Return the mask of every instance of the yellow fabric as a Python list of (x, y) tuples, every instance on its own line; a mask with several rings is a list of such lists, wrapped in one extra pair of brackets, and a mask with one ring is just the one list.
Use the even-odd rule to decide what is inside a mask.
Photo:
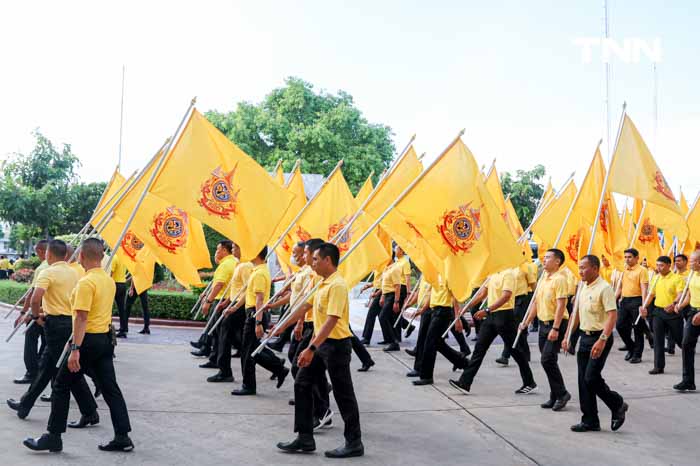
[[(551, 274), (545, 271), (542, 280), (539, 285), (535, 296), (537, 308), (537, 317), (542, 321), (548, 322), (554, 320), (557, 307), (557, 300), (568, 297), (567, 281), (565, 276), (558, 271)], [(569, 315), (567, 310), (565, 310), (563, 319), (568, 319)]]
[(651, 284), (650, 293), (654, 293), (654, 305), (657, 307), (664, 308), (670, 305), (675, 301), (677, 296), (684, 290), (685, 282), (681, 276), (673, 272), (671, 272), (664, 276), (657, 274)]
[(552, 248), (568, 212), (577, 194), (577, 188), (572, 180), (561, 190), (549, 204), (543, 207), (540, 214), (534, 220), (530, 228), (541, 252)]
[(558, 271), (563, 274), (566, 279), (567, 283), (567, 295), (571, 296), (575, 295), (578, 283), (578, 279), (576, 275), (573, 274), (569, 268), (563, 267)]
[(526, 263), (527, 270), (526, 274), (528, 282), (532, 284), (528, 286), (528, 292), (533, 292), (536, 285), (538, 270), (537, 264), (532, 260)]
[(239, 295), (248, 282), (253, 269), (253, 264), (250, 262), (239, 262), (234, 271), (230, 290), (229, 299), (236, 302), (240, 299)]
[(622, 223), (623, 229), (625, 233), (627, 239), (628, 245), (631, 240), (633, 234), (634, 228), (634, 224), (632, 220), (632, 213), (625, 207), (623, 214)]
[(679, 205), (682, 215), (687, 215), (690, 209), (687, 201), (682, 191), (680, 193)]
[[(290, 306), (294, 306), (304, 295), (304, 293), (309, 291), (313, 288), (310, 284), (313, 280), (314, 273), (310, 266), (304, 265), (296, 274), (291, 284)], [(313, 322), (313, 314), (310, 309), (305, 315), (305, 322)]]
[(31, 286), (35, 288), (36, 284), (38, 277), (42, 271), (49, 267), (49, 263), (45, 260), (40, 263), (40, 264), (34, 271), (33, 275), (32, 284)]
[(426, 304), (426, 298), (428, 297), (432, 287), (430, 283), (423, 277), (420, 281), (418, 285), (418, 294), (416, 303), (416, 307), (419, 309)]
[(516, 239), (518, 239), (523, 235), (524, 231), (511, 200), (508, 198), (505, 203), (506, 206), (507, 220), (511, 229), (511, 231)]
[(696, 272), (693, 276), (690, 281), (689, 287), (690, 299), (690, 306), (696, 309), (700, 309), (700, 273)]
[(10, 270), (10, 263), (8, 259), (4, 259), (0, 260), (0, 270), (4, 270), (5, 271)]
[[(275, 232), (270, 239), (270, 247), (274, 244), (285, 231), (292, 221), (304, 207), (307, 202), (301, 169), (297, 167), (291, 175), (286, 187), (287, 191), (295, 196), (294, 197), (287, 211), (280, 221)], [(300, 268), (292, 264), (291, 259), (292, 250), (296, 242), (292, 235), (292, 230), (285, 235), (284, 239), (275, 250), (278, 259), (283, 268), (295, 272)]]
[(410, 261), (408, 257), (404, 255), (404, 256), (395, 262), (400, 263), (401, 267), (401, 285), (408, 286), (407, 279), (411, 274), (411, 266)]
[(653, 264), (659, 256), (663, 255), (660, 242), (658, 228), (654, 223), (653, 219), (647, 214), (649, 208), (652, 204), (646, 203), (646, 205), (642, 210), (642, 214), (636, 227), (631, 244), (633, 248), (638, 249), (640, 261), (646, 259), (649, 264)]
[[(120, 246), (116, 253), (117, 258), (124, 264), (131, 275), (137, 293), (141, 294), (153, 285), (154, 269), (156, 261), (156, 257), (148, 246), (147, 246), (129, 229)], [(111, 249), (115, 250), (117, 240), (123, 230), (124, 222), (117, 217), (113, 217), (100, 232), (101, 236)]]
[(115, 296), (116, 288), (115, 281), (100, 267), (88, 270), (83, 278), (78, 281), (73, 291), (71, 299), (71, 309), (74, 314), (77, 310), (87, 312), (86, 333), (107, 333), (112, 319), (112, 308)]
[(529, 291), (530, 287), (528, 282), (536, 281), (536, 275), (533, 276), (530, 270), (529, 263), (525, 263), (513, 269), (513, 273), (515, 278), (515, 287), (514, 294), (517, 298), (517, 296), (526, 295)]
[(74, 262), (69, 264), (70, 268), (74, 270), (77, 274), (78, 275), (78, 279), (80, 279), (85, 276), (85, 271), (81, 264), (78, 263), (78, 262)]
[(281, 163), (277, 165), (277, 168), (274, 177), (275, 181), (281, 186), (285, 186), (284, 172), (283, 168)]
[(257, 256), (270, 239), (292, 202), (293, 195), (269, 176), (266, 170), (245, 153), (210, 123), (198, 111), (194, 110), (179, 139), (164, 164), (150, 192), (170, 205), (175, 205), (218, 231), (226, 237), (234, 239), (241, 249), (241, 260), (248, 261)]
[(120, 259), (118, 255), (114, 257), (111, 263), (111, 276), (113, 280), (117, 283), (126, 283), (126, 275), (127, 269), (124, 263)]
[(372, 287), (373, 289), (377, 289), (381, 288), (382, 279), (385, 268), (382, 269), (378, 269), (373, 271), (373, 276)]
[(609, 186), (610, 191), (619, 193), (656, 204), (682, 216), (680, 208), (677, 203), (671, 189), (666, 181), (647, 146), (630, 118), (625, 114), (624, 119), (610, 167)]
[(599, 272), (602, 279), (603, 278), (607, 283), (612, 284), (612, 282), (613, 274), (614, 270), (612, 266), (608, 267), (601, 265)]
[[(348, 231), (339, 238), (335, 238), (348, 222), (359, 207), (351, 192), (340, 170), (336, 170), (327, 180), (320, 192), (304, 212), (293, 229), (294, 240), (306, 240), (316, 237), (327, 241), (334, 240), (340, 251), (342, 258), (361, 233), (367, 230), (370, 225), (364, 217), (360, 216)], [(371, 233), (341, 264), (338, 271), (345, 279), (348, 286), (354, 286), (370, 272), (386, 262), (388, 258), (385, 250), (375, 233)]]
[[(490, 311), (495, 312), (503, 310), (510, 310), (514, 309), (515, 296), (514, 292), (515, 286), (515, 279), (513, 269), (509, 269), (493, 274), (489, 277), (488, 286), (488, 292), (487, 299)], [(491, 308), (491, 304), (499, 299), (505, 291), (511, 291), (511, 295), (508, 301), (507, 301), (498, 308)]]
[(599, 277), (593, 283), (589, 284), (584, 283), (583, 287), (580, 293), (578, 308), (580, 323), (579, 328), (584, 331), (598, 331), (603, 330), (608, 312), (616, 311), (617, 307), (614, 291), (610, 285)]
[(430, 307), (453, 307), (453, 296), (447, 284), (439, 277), (437, 285), (432, 287), (430, 291)]
[(245, 308), (255, 308), (256, 304), (256, 299), (257, 293), (262, 293), (263, 303), (269, 299), (271, 286), (271, 277), (266, 262), (253, 267), (246, 292)]
[(424, 174), (407, 195), (395, 207), (404, 219), (410, 219), (414, 235), (422, 237), (443, 262), (444, 277), (458, 301), (467, 300), (474, 286), (479, 285), (489, 274), (518, 266), (525, 261), (521, 248), (516, 242), (500, 214), (497, 207), (485, 186), (476, 161), (461, 139), (457, 139)]
[(338, 317), (338, 321), (327, 338), (334, 339), (341, 339), (348, 338), (352, 336), (349, 323), (349, 308), (348, 287), (343, 277), (337, 271), (324, 280), (314, 296), (313, 303), (313, 312), (314, 332), (317, 336), (330, 315)]
[(373, 184), (370, 176), (365, 181), (355, 197), (355, 199), (360, 206), (369, 196), (373, 190)]
[(687, 224), (689, 228), (689, 236), (683, 245), (683, 251), (686, 255), (690, 255), (694, 251), (700, 249), (700, 204), (696, 200), (693, 204), (686, 217)]
[(539, 213), (542, 208), (547, 204), (549, 200), (553, 198), (555, 194), (550, 177), (548, 180), (547, 186), (545, 188), (541, 200), (538, 204), (536, 209), (536, 213)]
[(214, 284), (218, 283), (222, 283), (223, 285), (220, 290), (215, 299), (219, 300), (223, 298), (225, 293), (225, 290), (232, 278), (237, 265), (239, 261), (236, 257), (231, 254), (222, 259), (218, 265), (213, 276), (212, 280)]
[[(126, 187), (127, 180), (115, 168), (115, 170), (102, 195), (98, 204), (95, 208), (91, 217), (90, 222), (93, 226), (97, 226), (100, 223), (116, 200), (117, 195), (121, 193)], [(132, 180), (131, 176), (128, 181)]]
[(385, 269), (382, 275), (382, 279), (381, 288), (382, 294), (395, 293), (395, 285), (400, 285), (402, 281), (402, 264), (398, 262), (394, 262)]
[(647, 202), (646, 207), (644, 210), (643, 220), (647, 220), (658, 229), (663, 231), (667, 244), (673, 243), (673, 237), (677, 237), (679, 243), (686, 241), (689, 233), (688, 224), (684, 216), (652, 203)]
[(35, 288), (45, 290), (42, 300), (42, 309), (45, 314), (54, 316), (61, 315), (71, 316), (71, 308), (70, 299), (71, 293), (78, 280), (77, 274), (65, 261), (60, 261), (52, 264), (40, 272), (35, 284)]

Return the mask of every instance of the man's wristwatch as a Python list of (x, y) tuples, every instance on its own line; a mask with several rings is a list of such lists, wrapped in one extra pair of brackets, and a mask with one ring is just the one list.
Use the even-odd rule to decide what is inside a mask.
[(318, 348), (314, 345), (313, 344), (309, 345), (308, 349), (313, 353), (315, 353), (317, 349)]
[(263, 325), (263, 321), (257, 320), (256, 321), (256, 326), (259, 325)]
[(557, 332), (559, 332), (559, 328), (552, 327), (551, 331), (552, 330), (553, 330)]
[(599, 338), (601, 341), (607, 341), (609, 337), (603, 333), (602, 332)]
[(70, 346), (70, 350), (73, 351), (78, 351), (82, 348), (78, 345), (73, 343)]
[(489, 307), (487, 307), (482, 310), (487, 314), (489, 314), (491, 311)]

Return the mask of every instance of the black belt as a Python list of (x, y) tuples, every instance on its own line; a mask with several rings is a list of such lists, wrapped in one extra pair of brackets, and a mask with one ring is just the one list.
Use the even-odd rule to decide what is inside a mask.
[(55, 315), (47, 314), (46, 316), (46, 320), (51, 320), (56, 319), (63, 320), (68, 319), (72, 319), (72, 316), (64, 315)]
[(603, 331), (601, 330), (595, 331), (591, 331), (581, 330), (582, 333), (588, 336), (596, 336), (602, 334)]
[(541, 321), (541, 324), (547, 326), (553, 325), (554, 320), (549, 320), (551, 321)]

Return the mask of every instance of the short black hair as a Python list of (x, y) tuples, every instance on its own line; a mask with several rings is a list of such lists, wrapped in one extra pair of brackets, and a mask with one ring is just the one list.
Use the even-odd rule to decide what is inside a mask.
[(306, 243), (305, 241), (298, 241), (295, 246), (298, 247), (304, 248)]
[(656, 262), (660, 262), (665, 264), (670, 265), (672, 264), (671, 258), (667, 256), (663, 255), (665, 256), (659, 256), (656, 261)]
[(48, 242), (48, 251), (55, 257), (63, 259), (65, 258), (67, 250), (67, 246), (65, 242), (61, 240), (55, 239)]
[(266, 260), (268, 252), (268, 248), (267, 245), (263, 247), (263, 248), (259, 253), (257, 256), (259, 259)]
[(627, 248), (629, 249), (625, 249), (624, 252), (625, 254), (629, 254), (628, 253), (635, 257), (639, 257), (639, 252), (637, 249), (633, 248)]
[(81, 254), (92, 260), (101, 260), (104, 255), (104, 244), (100, 239), (93, 237), (84, 240), (80, 247)]
[(582, 257), (580, 260), (587, 260), (594, 268), (598, 268), (599, 269), (601, 264), (599, 258), (595, 255), (590, 254)]
[(36, 243), (35, 247), (41, 249), (47, 249), (49, 242), (50, 241), (46, 239), (42, 239)]
[(558, 260), (559, 258), (559, 264), (560, 266), (564, 264), (565, 260), (565, 256), (563, 252), (559, 249), (555, 248), (551, 248), (546, 251), (552, 253)]
[(676, 261), (679, 259), (685, 260), (687, 263), (688, 259), (688, 255), (687, 257), (686, 255), (681, 253), (682, 254), (676, 254), (674, 258)]
[(230, 240), (225, 240), (227, 239), (219, 241), (217, 245), (219, 245), (230, 253), (234, 252), (233, 251), (233, 242)]
[(325, 241), (319, 238), (314, 238), (307, 240), (305, 243), (305, 247), (309, 249), (309, 251), (313, 253), (315, 251), (320, 248), (324, 243), (325, 245)]
[(339, 262), (340, 254), (339, 250), (337, 246), (331, 243), (324, 242), (319, 248), (317, 248), (319, 256), (322, 258), (331, 257), (331, 262), (333, 266), (337, 267)]

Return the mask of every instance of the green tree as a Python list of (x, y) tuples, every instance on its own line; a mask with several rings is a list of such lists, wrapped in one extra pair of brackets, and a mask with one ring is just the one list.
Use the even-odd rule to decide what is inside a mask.
[(65, 215), (61, 227), (61, 231), (66, 232), (78, 232), (90, 219), (102, 194), (106, 188), (106, 182), (95, 182), (91, 183), (78, 183), (70, 185), (64, 200), (64, 209)]
[(510, 199), (522, 225), (525, 229), (530, 225), (539, 201), (544, 191), (543, 185), (539, 182), (545, 175), (545, 167), (539, 164), (530, 170), (516, 170), (515, 176), (508, 172), (503, 175), (501, 182), (503, 189), (504, 195), (510, 195)]
[(301, 168), (303, 172), (327, 175), (340, 159), (344, 160), (343, 173), (351, 189), (356, 192), (373, 169), (377, 178), (391, 162), (395, 149), (391, 140), (392, 132), (390, 127), (384, 125), (369, 123), (356, 106), (351, 95), (343, 91), (333, 94), (315, 91), (312, 85), (300, 79), (291, 77), (285, 81), (285, 86), (274, 90), (259, 104), (245, 102), (239, 103), (234, 111), (225, 113), (210, 111), (206, 113), (207, 118), (220, 130), (263, 166), (271, 171), (280, 159), (285, 169), (290, 170), (298, 158), (302, 160)]

